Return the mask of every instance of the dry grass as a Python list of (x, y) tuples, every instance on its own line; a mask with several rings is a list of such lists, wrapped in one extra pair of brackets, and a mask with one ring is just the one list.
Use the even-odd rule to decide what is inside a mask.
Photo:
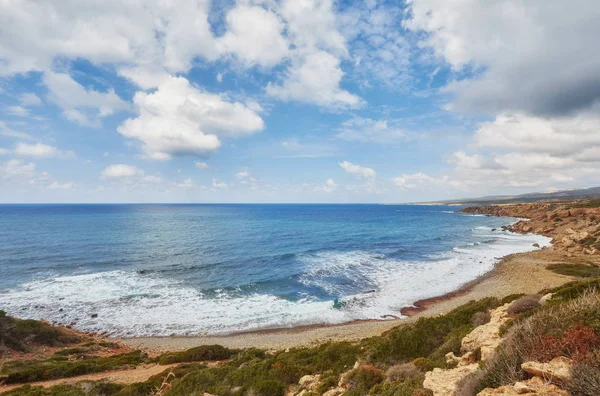
[(548, 337), (561, 337), (569, 330), (579, 324), (593, 328), (596, 332), (600, 331), (600, 293), (595, 288), (585, 293), (579, 298), (558, 305), (543, 307), (529, 317), (514, 325), (508, 332), (504, 342), (495, 357), (483, 367), (482, 378), (478, 383), (477, 389), (511, 384), (524, 378), (524, 373), (520, 367), (523, 362), (533, 360), (547, 360), (555, 356), (547, 356), (546, 346)]
[(386, 377), (389, 382), (393, 382), (401, 380), (408, 378), (421, 376), (422, 372), (412, 363), (404, 363), (406, 364), (395, 365), (389, 368), (386, 372)]
[(478, 312), (473, 315), (472, 324), (473, 327), (476, 327), (489, 323), (491, 319), (491, 314), (488, 312)]

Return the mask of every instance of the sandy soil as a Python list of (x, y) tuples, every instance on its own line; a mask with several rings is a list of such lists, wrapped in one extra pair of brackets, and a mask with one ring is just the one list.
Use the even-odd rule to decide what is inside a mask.
[(564, 262), (567, 258), (560, 253), (545, 249), (535, 252), (512, 255), (503, 259), (492, 272), (467, 285), (462, 289), (449, 295), (421, 301), (420, 305), (426, 309), (419, 312), (411, 312), (412, 316), (408, 318), (383, 321), (367, 321), (331, 326), (313, 326), (298, 328), (252, 332), (222, 336), (189, 336), (124, 338), (115, 340), (130, 347), (143, 350), (151, 354), (156, 354), (167, 351), (187, 349), (199, 345), (218, 344), (232, 348), (246, 348), (253, 347), (277, 350), (296, 347), (313, 345), (329, 341), (353, 341), (379, 335), (393, 327), (414, 321), (420, 317), (443, 314), (469, 301), (489, 296), (502, 297), (517, 293), (535, 293), (542, 289), (555, 287), (573, 279), (569, 277), (559, 275), (545, 269), (547, 264)]

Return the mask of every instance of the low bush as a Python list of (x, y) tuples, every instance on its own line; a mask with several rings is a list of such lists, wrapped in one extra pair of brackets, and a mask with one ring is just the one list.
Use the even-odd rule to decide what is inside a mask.
[(399, 365), (395, 365), (389, 368), (386, 372), (386, 377), (389, 382), (395, 382), (399, 380), (403, 380), (407, 378), (411, 378), (415, 377), (422, 376), (422, 373), (416, 365), (412, 363), (407, 363)]
[(371, 389), (370, 394), (380, 396), (411, 396), (415, 395), (424, 396), (433, 396), (433, 393), (422, 388), (424, 377), (422, 373), (420, 376), (407, 378), (398, 381), (392, 382), (380, 383), (376, 385)]
[(349, 385), (349, 392), (346, 393), (347, 396), (355, 395), (356, 396), (362, 396), (369, 393), (370, 390), (376, 385), (384, 381), (386, 377), (383, 371), (373, 366), (368, 365), (364, 365), (352, 370), (346, 374), (346, 381)]
[(266, 381), (261, 381), (255, 384), (252, 389), (256, 392), (257, 396), (284, 396), (286, 388), (285, 385), (278, 381), (274, 380), (264, 380)]
[(491, 319), (491, 314), (488, 312), (478, 312), (473, 315), (473, 316), (471, 324), (473, 327), (476, 327), (489, 323)]
[(168, 353), (160, 356), (158, 359), (159, 365), (164, 365), (176, 363), (226, 360), (238, 351), (228, 349), (220, 345), (203, 345), (180, 352)]
[(127, 366), (136, 366), (144, 361), (148, 357), (139, 350), (128, 353), (107, 357), (75, 361), (69, 361), (64, 358), (53, 358), (41, 361), (17, 361), (4, 364), (2, 368), (2, 373), (6, 374), (5, 384), (23, 383), (48, 380), (71, 377), (121, 368)]
[(584, 363), (585, 364), (576, 364), (572, 370), (572, 379), (567, 389), (573, 396), (595, 396), (600, 395), (600, 368)]
[(527, 295), (520, 298), (514, 301), (508, 306), (507, 311), (508, 315), (516, 315), (525, 312), (529, 311), (540, 306), (541, 295), (537, 294)]
[(576, 264), (552, 264), (547, 266), (547, 269), (559, 274), (563, 275), (576, 277), (583, 278), (596, 278), (600, 277), (600, 268), (594, 265)]

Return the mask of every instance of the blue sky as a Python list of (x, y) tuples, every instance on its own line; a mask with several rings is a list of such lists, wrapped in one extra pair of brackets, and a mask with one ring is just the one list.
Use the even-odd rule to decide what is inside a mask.
[(114, 1), (67, 2), (19, 0), (0, 4), (0, 202), (404, 202), (599, 186), (600, 136), (600, 57), (594, 43), (600, 32), (600, 5), (593, 1), (576, 0), (566, 15), (560, 1), (472, 0), (353, 1), (303, 0), (175, 1)]

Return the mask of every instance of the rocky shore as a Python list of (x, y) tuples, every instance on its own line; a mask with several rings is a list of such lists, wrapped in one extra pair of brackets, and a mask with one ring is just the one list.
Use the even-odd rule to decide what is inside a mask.
[(507, 228), (511, 231), (519, 233), (536, 233), (552, 238), (552, 246), (548, 249), (561, 253), (566, 253), (569, 258), (578, 255), (592, 256), (600, 254), (600, 200), (598, 201), (583, 201), (536, 203), (517, 204), (476, 207), (469, 207), (461, 210), (462, 213), (481, 214), (495, 216), (510, 216), (524, 219)]

